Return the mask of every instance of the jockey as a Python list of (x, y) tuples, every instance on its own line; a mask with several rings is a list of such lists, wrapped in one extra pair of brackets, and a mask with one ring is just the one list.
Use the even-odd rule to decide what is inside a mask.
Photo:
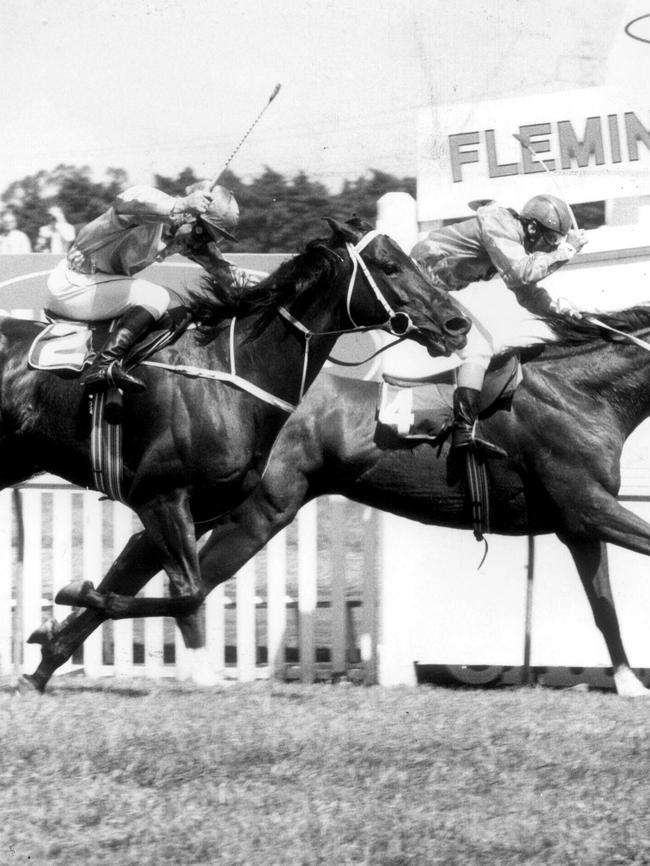
[(209, 272), (223, 266), (224, 261), (217, 244), (225, 239), (235, 240), (231, 232), (237, 225), (239, 214), (238, 206), (231, 192), (219, 185), (210, 190), (210, 181), (201, 181), (186, 188), (184, 196), (175, 198), (159, 190), (146, 186), (134, 186), (119, 194), (106, 212), (82, 228), (69, 252), (49, 276), (46, 308), (57, 315), (89, 322), (117, 317), (118, 321), (92, 363), (81, 375), (81, 382), (90, 392), (114, 386), (133, 393), (146, 389), (141, 380), (123, 369), (122, 361), (137, 340), (147, 332), (169, 307), (171, 298), (168, 290), (148, 280), (134, 276), (149, 265), (177, 252), (199, 263)]
[[(513, 291), (520, 305), (536, 315), (544, 315), (550, 311), (579, 316), (578, 311), (565, 299), (552, 300), (548, 292), (537, 283), (568, 262), (587, 243), (584, 231), (572, 229), (572, 217), (569, 207), (563, 200), (551, 195), (537, 195), (527, 202), (519, 214), (492, 201), (480, 203), (474, 217), (433, 231), (414, 246), (410, 254), (426, 271), (436, 286), (448, 291), (463, 289), (473, 282), (490, 279), (498, 273), (507, 287)], [(470, 328), (466, 347), (458, 353), (462, 360), (457, 377), (457, 385), (454, 395), (452, 449), (465, 448), (476, 442), (494, 450), (500, 450), (475, 438), (474, 431), (483, 381), (493, 353), (483, 325)]]

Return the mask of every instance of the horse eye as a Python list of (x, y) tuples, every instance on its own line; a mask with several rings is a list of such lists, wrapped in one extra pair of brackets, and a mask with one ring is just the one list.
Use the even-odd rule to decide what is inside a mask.
[(383, 273), (387, 275), (391, 275), (399, 272), (400, 268), (396, 262), (392, 261), (385, 261), (387, 262), (382, 262), (380, 266)]

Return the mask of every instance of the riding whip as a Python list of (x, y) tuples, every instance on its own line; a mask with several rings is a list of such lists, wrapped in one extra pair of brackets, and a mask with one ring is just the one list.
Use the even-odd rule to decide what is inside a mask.
[(219, 173), (215, 176), (208, 190), (212, 191), (217, 184), (219, 179), (230, 163), (250, 134), (281, 89), (281, 85), (279, 82), (274, 88), (265, 105), (245, 133), (226, 161)]
[(524, 137), (513, 133), (513, 137), (519, 142), (522, 147), (526, 148), (533, 157), (543, 168), (552, 179), (561, 198), (565, 203), (569, 211), (574, 229), (578, 232), (579, 228), (575, 216), (572, 209), (568, 203), (565, 195), (553, 172), (552, 173), (542, 158), (540, 158), (539, 154), (533, 149), (528, 141)]

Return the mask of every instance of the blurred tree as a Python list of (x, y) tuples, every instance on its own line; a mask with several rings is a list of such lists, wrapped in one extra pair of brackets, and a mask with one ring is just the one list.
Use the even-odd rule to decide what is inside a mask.
[[(377, 198), (389, 191), (405, 191), (415, 194), (415, 179), (400, 178), (374, 169), (353, 181), (346, 181), (339, 193), (332, 193), (320, 182), (311, 180), (303, 170), (289, 179), (267, 166), (260, 176), (246, 184), (228, 169), (219, 178), (220, 184), (232, 190), (239, 204), (241, 216), (237, 234), (239, 241), (237, 245), (224, 245), (224, 249), (251, 252), (293, 252), (303, 247), (307, 239), (328, 233), (322, 217), (329, 216), (347, 220), (355, 214), (374, 224)], [(41, 226), (47, 222), (47, 208), (53, 204), (61, 207), (67, 219), (77, 228), (95, 218), (110, 206), (115, 196), (130, 183), (126, 172), (119, 168), (108, 168), (103, 180), (94, 181), (89, 166), (78, 167), (61, 163), (51, 172), (41, 171), (12, 183), (2, 195), (3, 201), (15, 205), (19, 218), (19, 226), (34, 241)], [(199, 179), (191, 167), (186, 167), (176, 176), (154, 175), (154, 185), (172, 195), (182, 195), (186, 187)]]
[(361, 176), (354, 181), (345, 181), (341, 191), (333, 200), (340, 218), (347, 219), (354, 215), (373, 223), (376, 219), (376, 204), (378, 199), (387, 192), (406, 192), (415, 197), (416, 191), (416, 179), (411, 177), (399, 178), (390, 174), (376, 170), (370, 170), (365, 175)]
[(165, 175), (154, 174), (154, 180), (153, 185), (157, 188), (171, 195), (176, 196), (184, 195), (186, 187), (200, 180), (191, 167), (185, 167), (176, 178), (164, 176)]

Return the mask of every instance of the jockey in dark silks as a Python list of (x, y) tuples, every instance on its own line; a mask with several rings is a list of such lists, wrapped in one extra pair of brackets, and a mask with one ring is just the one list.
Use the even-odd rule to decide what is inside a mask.
[(231, 232), (237, 225), (239, 213), (237, 204), (231, 192), (219, 186), (210, 189), (210, 181), (202, 181), (187, 188), (185, 196), (176, 198), (154, 188), (136, 185), (118, 195), (109, 210), (82, 228), (70, 251), (48, 278), (48, 294), (45, 306), (55, 314), (84, 321), (94, 321), (119, 317), (106, 342), (89, 367), (82, 373), (81, 382), (90, 392), (114, 386), (130, 393), (145, 390), (144, 382), (122, 368), (122, 361), (135, 342), (148, 331), (167, 309), (171, 300), (168, 290), (150, 281), (133, 276), (148, 266), (178, 252), (209, 270), (225, 264), (217, 244), (225, 239), (235, 240)]
[[(519, 213), (491, 202), (479, 207), (474, 217), (433, 231), (413, 248), (411, 255), (428, 273), (434, 284), (448, 291), (463, 289), (473, 282), (490, 279), (498, 273), (507, 287), (513, 291), (519, 304), (535, 315), (543, 315), (551, 310), (562, 313), (579, 315), (573, 306), (563, 299), (553, 302), (551, 296), (537, 283), (567, 263), (586, 243), (584, 231), (572, 229), (571, 211), (565, 201), (550, 195), (538, 195), (531, 199)], [(474, 326), (470, 330), (466, 347), (458, 353), (462, 360), (458, 373), (455, 393), (452, 444), (453, 449), (465, 448), (477, 441), (474, 435), (481, 389), (486, 371), (492, 356), (492, 349), (481, 328)]]

